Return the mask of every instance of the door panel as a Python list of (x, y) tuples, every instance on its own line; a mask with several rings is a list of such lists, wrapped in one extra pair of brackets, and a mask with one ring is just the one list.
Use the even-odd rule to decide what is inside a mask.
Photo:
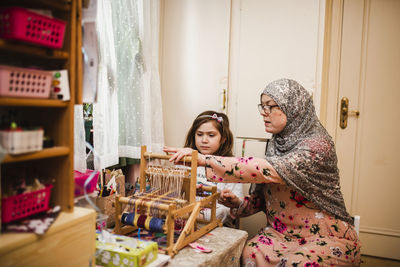
[[(266, 138), (271, 137), (265, 131), (261, 117), (256, 106), (260, 99), (260, 94), (267, 84), (274, 80), (282, 78), (290, 78), (296, 80), (315, 96), (320, 92), (321, 58), (322, 50), (324, 11), (324, 1), (314, 0), (304, 0), (300, 2), (296, 0), (233, 0), (232, 13), (231, 47), (230, 64), (230, 80), (228, 113), (232, 121), (232, 126), (235, 136)], [(315, 98), (316, 106), (319, 111), (319, 99)]]
[(163, 1), (162, 18), (162, 27), (161, 47), (162, 54), (161, 75), (165, 138), (165, 144), (172, 146), (183, 146), (186, 134), (195, 118), (199, 113), (209, 109), (222, 111), (221, 90), (227, 89), (229, 56), (230, 20), (230, 0), (183, 0), (169, 0)]
[[(399, 110), (400, 88), (397, 78), (400, 74), (400, 1), (390, 0), (344, 0), (343, 5), (343, 19), (339, 78), (339, 85), (336, 103), (344, 96), (349, 98), (351, 110), (360, 110), (360, 117), (350, 117), (347, 129), (340, 129), (338, 119), (336, 123), (336, 142), (342, 186), (345, 193), (346, 204), (353, 215), (361, 215), (360, 236), (363, 245), (361, 250), (361, 254), (400, 259), (400, 213), (397, 207), (397, 197), (400, 186), (400, 175), (398, 171), (400, 144), (398, 140), (400, 129), (400, 108)], [(337, 115), (340, 111), (337, 106)]]

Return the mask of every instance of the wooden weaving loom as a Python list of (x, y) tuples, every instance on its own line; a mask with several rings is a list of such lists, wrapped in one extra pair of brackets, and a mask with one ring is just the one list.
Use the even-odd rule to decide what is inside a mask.
[[(166, 247), (159, 246), (162, 251), (172, 257), (177, 254), (179, 250), (222, 224), (220, 220), (216, 218), (216, 203), (219, 196), (216, 186), (203, 186), (200, 191), (196, 189), (198, 152), (194, 150), (191, 156), (186, 157), (181, 161), (184, 163), (190, 163), (190, 169), (183, 170), (181, 167), (179, 171), (184, 171), (183, 179), (181, 190), (178, 194), (171, 194), (171, 191), (165, 192), (160, 188), (152, 188), (146, 192), (146, 182), (152, 175), (152, 168), (149, 164), (152, 159), (168, 160), (172, 157), (169, 155), (152, 153), (146, 151), (146, 146), (142, 146), (141, 151), (140, 174), (139, 180), (140, 186), (140, 191), (129, 197), (116, 196), (116, 224), (114, 230), (115, 234), (126, 234), (141, 228), (151, 231), (166, 233), (167, 243)], [(174, 240), (174, 230), (176, 230), (176, 221), (180, 219), (186, 220), (177, 240)], [(209, 221), (199, 218), (199, 214), (202, 208), (211, 208), (211, 217)], [(134, 212), (128, 213), (122, 211), (122, 204), (128, 204), (128, 206), (134, 206)], [(196, 201), (196, 191), (200, 194), (203, 194), (201, 199)], [(150, 213), (157, 214), (158, 218), (150, 216)], [(198, 227), (197, 223), (202, 223), (202, 228)], [(162, 172), (167, 170), (160, 167)]]

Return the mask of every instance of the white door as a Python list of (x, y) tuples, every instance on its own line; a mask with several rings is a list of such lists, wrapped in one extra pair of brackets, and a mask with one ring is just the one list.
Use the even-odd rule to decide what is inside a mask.
[(206, 110), (223, 111), (222, 104), (222, 90), (227, 90), (228, 82), (229, 49), (231, 0), (169, 0), (162, 2), (162, 13), (161, 60), (161, 79), (165, 136), (165, 144), (171, 146), (183, 146), (187, 132), (196, 116)]
[[(400, 148), (399, 136), (400, 128), (400, 84), (398, 80), (400, 75), (400, 0), (350, 0), (338, 1), (333, 1), (330, 51), (328, 106), (327, 126), (335, 139), (338, 156), (342, 187), (345, 194), (346, 204), (352, 215), (361, 215), (360, 237), (362, 243), (361, 254), (400, 259), (400, 210), (397, 203), (400, 190), (399, 154)], [(360, 115), (356, 117), (355, 112), (349, 114), (346, 128), (339, 127), (342, 97), (349, 98), (349, 111), (359, 111)]]

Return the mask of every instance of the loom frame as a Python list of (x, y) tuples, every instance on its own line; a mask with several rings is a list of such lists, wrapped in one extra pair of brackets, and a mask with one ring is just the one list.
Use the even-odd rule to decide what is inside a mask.
[[(183, 164), (190, 163), (190, 178), (185, 178), (182, 189), (185, 193), (185, 198), (189, 204), (179, 209), (175, 203), (165, 204), (160, 204), (159, 208), (167, 213), (164, 232), (167, 236), (167, 243), (166, 247), (159, 247), (160, 251), (173, 257), (183, 248), (187, 245), (213, 230), (214, 228), (222, 226), (222, 222), (216, 218), (216, 205), (219, 194), (216, 186), (203, 186), (202, 190), (212, 194), (196, 202), (197, 167), (198, 165), (198, 152), (194, 149), (191, 156), (182, 159)], [(171, 155), (160, 154), (148, 152), (146, 146), (141, 146), (140, 176), (139, 179), (140, 188), (140, 192), (145, 192), (146, 184), (146, 171), (149, 166), (148, 164), (151, 159), (169, 160)], [(130, 199), (135, 196), (128, 197), (124, 197), (117, 195), (115, 199), (116, 216), (115, 223), (114, 233), (123, 235), (138, 229), (136, 226), (123, 225), (121, 222), (123, 204), (128, 204)], [(174, 238), (175, 220), (178, 218), (187, 218), (187, 221), (176, 242), (174, 242)], [(198, 218), (201, 208), (211, 208), (211, 216), (210, 221)], [(150, 206), (149, 202), (141, 201), (140, 205), (146, 207)], [(201, 228), (198, 227), (198, 223), (202, 224)]]

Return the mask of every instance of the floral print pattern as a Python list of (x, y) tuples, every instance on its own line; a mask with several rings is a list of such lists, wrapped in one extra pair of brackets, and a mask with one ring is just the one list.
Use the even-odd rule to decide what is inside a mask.
[[(267, 218), (267, 227), (261, 230), (254, 238), (250, 239), (242, 254), (242, 263), (248, 266), (358, 266), (360, 262), (360, 242), (352, 224), (338, 218), (317, 207), (313, 202), (309, 200), (293, 188), (283, 183), (272, 167), (269, 166), (267, 161), (258, 159), (233, 158), (210, 156), (207, 160), (207, 177), (212, 180), (216, 177), (220, 178), (225, 182), (264, 182), (257, 185), (250, 195), (245, 197), (239, 207), (231, 210), (232, 217), (246, 217), (263, 210)], [(263, 171), (267, 167), (270, 171), (270, 176), (264, 176)], [(225, 171), (229, 170), (229, 176)]]
[(266, 184), (263, 192), (251, 196), (244, 200), (241, 209), (236, 210), (235, 216), (251, 215), (261, 209), (256, 205), (264, 195), (269, 197), (264, 199), (266, 214), (268, 223), (267, 227), (261, 230), (259, 234), (250, 240), (245, 248), (243, 255), (243, 262), (253, 261), (258, 266), (358, 266), (360, 262), (360, 243), (353, 226), (322, 211), (302, 196), (285, 185), (271, 184)]

